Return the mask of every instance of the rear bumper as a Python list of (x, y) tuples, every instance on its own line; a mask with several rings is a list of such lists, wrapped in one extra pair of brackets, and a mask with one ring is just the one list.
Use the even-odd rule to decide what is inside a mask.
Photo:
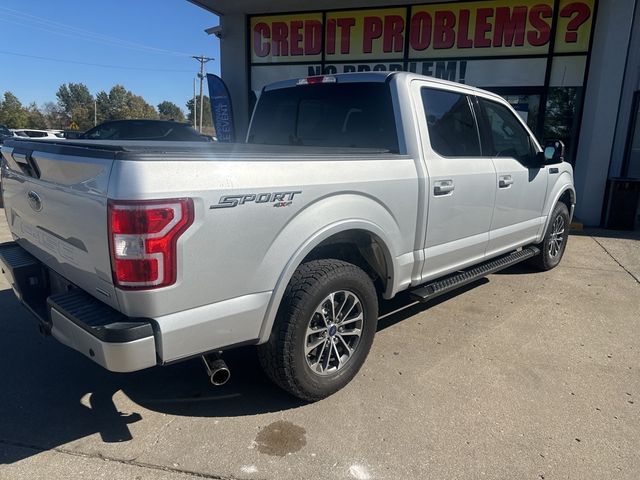
[(85, 292), (70, 285), (60, 291), (52, 292), (52, 285), (61, 283), (51, 281), (52, 273), (44, 265), (15, 242), (0, 244), (0, 266), (18, 298), (38, 319), (42, 331), (50, 333), (62, 343), (78, 351), (108, 370), (115, 372), (128, 372), (140, 370), (158, 364), (153, 323), (147, 319), (132, 319), (118, 312)]

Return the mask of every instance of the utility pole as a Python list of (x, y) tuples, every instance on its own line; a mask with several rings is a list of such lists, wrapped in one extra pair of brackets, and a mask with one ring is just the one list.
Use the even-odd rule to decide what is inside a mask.
[(196, 87), (197, 82), (197, 78), (195, 77), (194, 76), (193, 83), (193, 128), (197, 130), (197, 85)]
[(205, 76), (205, 64), (210, 61), (214, 60), (214, 58), (202, 56), (193, 56), (193, 58), (200, 62), (200, 71), (198, 75), (200, 79), (200, 100), (199, 123), (199, 132), (202, 133), (203, 115), (203, 84)]
[(97, 99), (94, 99), (94, 126), (98, 125), (97, 124)]

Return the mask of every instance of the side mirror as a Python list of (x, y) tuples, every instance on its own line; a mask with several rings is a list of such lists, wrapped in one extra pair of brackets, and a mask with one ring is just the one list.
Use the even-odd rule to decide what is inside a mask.
[(565, 146), (563, 142), (559, 140), (550, 140), (545, 143), (544, 152), (544, 164), (554, 164), (564, 162)]

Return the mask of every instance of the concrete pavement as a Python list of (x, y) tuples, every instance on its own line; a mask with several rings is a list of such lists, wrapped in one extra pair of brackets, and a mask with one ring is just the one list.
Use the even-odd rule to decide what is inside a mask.
[[(315, 405), (298, 402), (271, 385), (261, 373), (251, 348), (230, 352), (226, 359), (232, 370), (232, 380), (224, 387), (210, 388), (198, 360), (126, 375), (111, 374), (53, 340), (40, 337), (33, 322), (1, 279), (0, 288), (0, 479), (64, 478), (167, 479), (209, 478), (220, 479), (505, 479), (638, 479), (640, 464), (640, 242), (605, 232), (571, 237), (563, 263), (550, 273), (534, 273), (515, 267), (435, 303), (412, 306), (406, 295), (387, 305), (372, 351), (359, 376), (346, 389)], [(0, 240), (9, 239), (6, 225), (2, 221)]]

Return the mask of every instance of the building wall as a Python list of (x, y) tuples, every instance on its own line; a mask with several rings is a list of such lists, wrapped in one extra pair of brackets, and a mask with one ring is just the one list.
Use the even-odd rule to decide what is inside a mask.
[(622, 170), (632, 112), (634, 93), (640, 89), (640, 0), (636, 0), (635, 15), (633, 22), (633, 30), (631, 36), (631, 40), (627, 56), (625, 72), (625, 77), (619, 104), (619, 108), (611, 162), (609, 173), (609, 177), (618, 177), (624, 174)]
[(633, 19), (635, 0), (604, 0), (599, 2), (590, 66), (589, 70), (575, 172), (575, 178), (578, 201), (575, 215), (588, 226), (596, 226), (600, 224), (604, 196), (611, 158), (625, 71), (625, 67)]

